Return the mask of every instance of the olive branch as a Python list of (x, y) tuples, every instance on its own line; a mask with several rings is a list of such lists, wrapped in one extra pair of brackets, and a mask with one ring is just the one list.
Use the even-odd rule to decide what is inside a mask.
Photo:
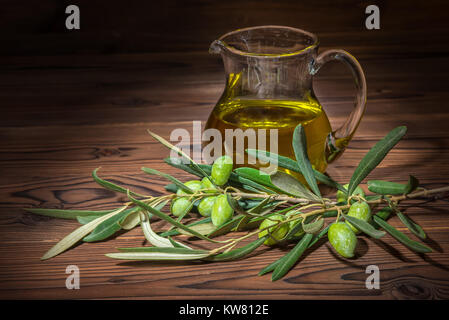
[[(405, 200), (430, 196), (449, 191), (449, 186), (428, 190), (419, 186), (419, 181), (411, 175), (405, 184), (379, 180), (370, 180), (367, 184), (371, 195), (366, 195), (359, 185), (407, 132), (405, 126), (394, 129), (372, 147), (359, 163), (347, 185), (342, 185), (323, 173), (314, 170), (308, 158), (305, 134), (302, 125), (298, 125), (294, 132), (292, 143), (296, 160), (265, 151), (250, 149), (245, 151), (258, 160), (277, 165), (281, 169), (271, 175), (263, 174), (257, 169), (244, 167), (233, 169), (232, 160), (226, 156), (218, 158), (213, 165), (198, 164), (179, 149), (160, 136), (149, 131), (152, 136), (166, 147), (177, 152), (181, 158), (165, 158), (165, 163), (201, 178), (183, 183), (171, 175), (149, 168), (141, 168), (145, 173), (162, 177), (171, 182), (164, 188), (171, 193), (160, 196), (143, 195), (103, 179), (97, 175), (99, 167), (92, 172), (93, 180), (106, 189), (126, 194), (129, 201), (116, 209), (103, 211), (26, 208), (26, 212), (65, 219), (76, 219), (82, 225), (53, 246), (41, 259), (46, 260), (60, 254), (79, 242), (93, 242), (108, 239), (119, 231), (132, 229), (140, 225), (146, 239), (152, 246), (128, 248), (117, 248), (119, 252), (109, 253), (105, 255), (116, 259), (137, 260), (186, 260), (225, 261), (241, 259), (263, 244), (296, 243), (288, 253), (260, 271), (259, 276), (272, 271), (272, 281), (280, 279), (292, 268), (306, 250), (313, 250), (316, 242), (327, 235), (330, 243), (339, 254), (347, 258), (353, 257), (357, 242), (356, 234), (360, 232), (377, 239), (389, 234), (399, 242), (415, 252), (424, 253), (432, 252), (431, 248), (419, 241), (413, 240), (386, 221), (394, 214), (420, 240), (424, 240), (426, 235), (423, 229), (400, 210), (399, 203)], [(213, 243), (216, 247), (209, 250), (191, 248), (196, 242), (190, 241), (189, 245), (173, 238), (180, 235), (186, 235)], [(325, 198), (321, 195), (318, 182), (337, 190), (336, 199)], [(164, 220), (171, 225), (170, 229), (157, 233), (150, 226), (155, 219)], [(307, 186), (283, 171), (285, 169), (301, 174), (307, 182)], [(221, 240), (216, 240), (219, 236), (227, 234), (231, 235), (238, 231), (248, 231), (243, 236)], [(186, 215), (200, 213), (192, 223), (182, 223)], [(238, 247), (241, 242), (250, 238), (257, 238), (248, 244)], [(161, 211), (170, 203), (170, 214)], [(329, 218), (335, 220), (330, 223), (323, 218)]]

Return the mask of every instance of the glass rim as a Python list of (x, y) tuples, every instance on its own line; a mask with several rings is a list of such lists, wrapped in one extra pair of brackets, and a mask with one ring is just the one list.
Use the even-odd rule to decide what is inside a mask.
[[(245, 56), (259, 57), (264, 58), (276, 58), (289, 57), (306, 54), (318, 47), (319, 43), (318, 37), (314, 34), (310, 32), (297, 28), (285, 26), (271, 25), (260, 26), (248, 27), (234, 30), (227, 33), (222, 36), (217, 40), (213, 43), (220, 42), (225, 49), (235, 54)], [(265, 53), (259, 53), (251, 52), (240, 50), (226, 43), (225, 38), (232, 35), (247, 31), (261, 29), (269, 29), (267, 28), (275, 29), (279, 29), (291, 31), (308, 36), (313, 40), (312, 44), (300, 50), (295, 51), (286, 53), (275, 54)]]

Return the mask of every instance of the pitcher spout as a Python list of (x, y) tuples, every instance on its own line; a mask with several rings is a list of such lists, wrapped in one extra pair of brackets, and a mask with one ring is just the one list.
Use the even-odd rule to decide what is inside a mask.
[(220, 40), (216, 40), (212, 42), (209, 48), (209, 53), (214, 54), (220, 54), (223, 49), (225, 48), (225, 44)]

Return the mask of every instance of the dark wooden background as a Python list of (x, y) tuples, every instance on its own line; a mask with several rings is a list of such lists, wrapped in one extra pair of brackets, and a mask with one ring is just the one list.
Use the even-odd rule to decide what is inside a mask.
[[(69, 31), (64, 28), (66, 1), (1, 1), (0, 20), (0, 162), (0, 299), (37, 298), (140, 298), (173, 299), (191, 298), (260, 299), (394, 299), (449, 298), (449, 217), (447, 195), (434, 202), (415, 201), (404, 207), (412, 219), (423, 225), (429, 236), (428, 244), (435, 251), (427, 255), (413, 254), (388, 236), (377, 242), (359, 236), (358, 260), (345, 260), (335, 256), (328, 244), (321, 243), (318, 249), (304, 258), (283, 280), (272, 283), (269, 275), (258, 277), (256, 272), (283, 254), (285, 249), (261, 249), (246, 260), (218, 264), (117, 262), (103, 255), (116, 247), (143, 245), (143, 235), (139, 229), (124, 233), (110, 241), (81, 245), (49, 261), (42, 262), (38, 259), (60, 239), (79, 225), (75, 222), (25, 214), (21, 207), (100, 209), (112, 208), (125, 200), (124, 196), (106, 191), (91, 181), (90, 172), (100, 165), (102, 176), (140, 191), (155, 194), (162, 192), (164, 181), (150, 178), (139, 171), (142, 165), (164, 170), (186, 180), (188, 175), (167, 167), (161, 160), (168, 152), (146, 134), (147, 127), (167, 138), (173, 128), (190, 128), (193, 120), (205, 121), (225, 85), (220, 57), (208, 55), (208, 44), (224, 33), (242, 27), (271, 24), (299, 27), (318, 34), (322, 49), (343, 48), (357, 57), (365, 70), (368, 84), (367, 112), (355, 137), (345, 153), (327, 172), (338, 181), (346, 183), (358, 161), (376, 141), (397, 125), (408, 125), (408, 134), (374, 172), (371, 177), (403, 182), (412, 173), (428, 188), (449, 183), (449, 115), (448, 108), (449, 58), (448, 5), (443, 1), (251, 1), (247, 0), (207, 1), (122, 1), (118, 2), (76, 1), (81, 10), (81, 30)], [(350, 72), (338, 64), (330, 64), (321, 70), (314, 82), (315, 90), (334, 126), (341, 124), (350, 110), (354, 92)], [(364, 28), (365, 6), (377, 3), (381, 10), (381, 29), (369, 31)], [(81, 290), (65, 289), (66, 266), (76, 264), (81, 271)], [(365, 268), (372, 264), (380, 266), (381, 290), (367, 290)], [(404, 230), (396, 218), (390, 222)]]

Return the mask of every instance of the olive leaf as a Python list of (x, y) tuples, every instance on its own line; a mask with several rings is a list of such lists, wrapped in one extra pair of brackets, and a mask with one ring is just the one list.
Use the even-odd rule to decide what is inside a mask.
[[(232, 172), (229, 178), (228, 183), (236, 187), (246, 188), (249, 187), (254, 188), (257, 190), (268, 193), (274, 193), (273, 191), (254, 181), (245, 178), (240, 176), (234, 172)], [(168, 164), (176, 168), (180, 169), (197, 176), (202, 177), (203, 175), (194, 169), (187, 165), (182, 163), (179, 159), (175, 158), (165, 158), (164, 161)], [(198, 166), (205, 172), (210, 175), (212, 166), (210, 165), (199, 164)]]
[(58, 242), (58, 243), (45, 253), (41, 260), (46, 260), (55, 256), (63, 252), (71, 247), (78, 242), (85, 236), (88, 234), (104, 221), (115, 215), (120, 213), (128, 207), (126, 205), (97, 219), (93, 221), (78, 228)]
[(303, 126), (300, 123), (294, 130), (292, 143), (295, 155), (297, 162), (302, 174), (307, 182), (309, 186), (317, 197), (321, 198), (321, 194), (319, 189), (317, 183), (312, 166), (309, 160), (307, 152), (307, 146), (306, 137)]
[(307, 248), (312, 239), (313, 235), (307, 232), (304, 236), (290, 252), (285, 255), (279, 263), (275, 266), (271, 279), (273, 282), (283, 277), (291, 268), (298, 260)]
[(409, 179), (404, 193), (407, 194), (408, 194), (414, 191), (419, 185), (419, 180), (415, 177), (411, 175), (409, 175)]
[(381, 140), (374, 145), (365, 155), (362, 159), (357, 167), (354, 172), (349, 183), (348, 194), (352, 194), (356, 188), (362, 181), (385, 157), (388, 153), (399, 141), (404, 136), (407, 131), (407, 127), (403, 126), (402, 127), (398, 127), (392, 130)]
[(239, 214), (248, 215), (248, 214), (239, 204), (237, 200), (232, 197), (229, 193), (226, 193), (228, 203), (234, 211), (238, 213)]
[(419, 186), (419, 181), (414, 176), (410, 175), (409, 179), (407, 184), (404, 184), (393, 182), (381, 180), (372, 180), (368, 181), (368, 189), (372, 192), (382, 195), (395, 195), (408, 194), (415, 190)]
[(196, 260), (204, 258), (210, 255), (209, 251), (201, 250), (194, 250), (185, 248), (167, 247), (142, 247), (138, 248), (118, 248), (118, 250), (123, 252), (113, 253), (109, 253), (105, 256), (116, 259), (135, 260), (165, 261), (166, 260)]
[(22, 208), (26, 211), (35, 214), (52, 217), (66, 219), (78, 219), (78, 217), (98, 217), (112, 212), (117, 209), (99, 211), (85, 210), (56, 209), (34, 208)]
[(128, 216), (134, 212), (140, 210), (137, 208), (132, 208), (123, 211), (107, 219), (98, 225), (90, 234), (83, 238), (83, 242), (91, 242), (100, 241), (105, 239), (111, 236), (115, 233), (121, 229), (120, 222)]
[(150, 219), (147, 213), (140, 213), (140, 219), (142, 228), (144, 235), (148, 242), (157, 247), (183, 247), (188, 249), (192, 249), (188, 246), (171, 240), (160, 236), (153, 231), (151, 227), (150, 220)]
[[(277, 154), (262, 150), (250, 149), (246, 149), (246, 151), (250, 156), (260, 159), (258, 160), (269, 162), (280, 167), (299, 173), (301, 173), (300, 169), (297, 162), (287, 157), (282, 156)], [(343, 187), (343, 186), (326, 175), (314, 169), (313, 170), (316, 180), (317, 180), (333, 188), (340, 190), (345, 194), (347, 193), (347, 189)]]
[(324, 219), (321, 217), (320, 217), (313, 222), (309, 223), (302, 223), (303, 231), (309, 234), (314, 234), (321, 230), (324, 225)]
[(208, 257), (207, 256), (206, 260), (215, 261), (225, 261), (236, 260), (241, 258), (252, 252), (261, 245), (262, 245), (268, 236), (269, 235), (267, 235), (256, 240), (240, 248), (232, 250), (228, 252), (222, 253)]
[(399, 218), (404, 225), (414, 234), (418, 237), (423, 240), (426, 239), (426, 234), (422, 228), (422, 227), (417, 224), (414, 222), (407, 216), (402, 213), (398, 210), (397, 209), (396, 213)]
[(299, 232), (302, 231), (301, 238), (304, 234), (304, 232), (303, 227), (301, 221), (303, 220), (300, 218), (294, 226), (293, 228), (290, 228), (288, 232), (285, 236), (283, 240), (289, 240), (294, 239), (299, 237), (295, 235)]
[(272, 184), (285, 193), (296, 197), (301, 198), (312, 200), (319, 201), (319, 198), (311, 192), (299, 181), (292, 176), (286, 173), (278, 171), (270, 176)]
[[(265, 274), (274, 270), (277, 265), (282, 259), (283, 257), (275, 261), (269, 265), (263, 268), (258, 274), (260, 276)], [(314, 236), (313, 240), (309, 243), (308, 248), (310, 248), (317, 242), (325, 235), (326, 235), (330, 226), (328, 226), (322, 230), (319, 234), (315, 235)]]
[(392, 182), (388, 181), (378, 180), (370, 180), (367, 184), (368, 186), (368, 190), (374, 193), (376, 193), (382, 195), (397, 195), (404, 194), (406, 189), (406, 185), (399, 183)]
[(355, 189), (370, 172), (382, 161), (387, 154), (400, 140), (405, 134), (407, 130), (406, 126), (401, 126), (396, 128), (391, 131), (382, 139), (373, 146), (362, 159), (352, 175), (348, 188), (348, 194), (352, 194)]
[(174, 183), (171, 183), (164, 186), (164, 188), (165, 190), (170, 192), (175, 193), (177, 192), (178, 188)]
[(376, 216), (386, 221), (393, 212), (393, 208), (392, 210), (390, 207), (384, 207), (376, 213)]
[(398, 230), (392, 226), (382, 219), (378, 217), (376, 216), (377, 215), (373, 216), (374, 221), (379, 225), (392, 236), (397, 240), (406, 246), (414, 251), (421, 253), (427, 253), (432, 252), (432, 249), (427, 246), (416, 241), (412, 240), (403, 233)]
[(240, 167), (242, 168), (238, 168), (234, 169), (234, 172), (239, 176), (253, 181), (264, 186), (271, 188), (275, 188), (275, 187), (272, 183), (269, 175), (261, 172), (260, 170), (252, 168), (246, 167)]
[[(187, 225), (186, 226), (190, 228), (200, 224), (206, 224), (211, 222), (211, 218), (209, 217), (205, 217), (205, 218), (198, 220), (195, 221)], [(179, 235), (180, 233), (178, 229), (173, 229), (166, 231), (159, 234), (160, 236), (165, 237)]]
[(240, 220), (246, 217), (247, 216), (239, 214), (234, 216), (231, 220), (215, 228), (212, 232), (207, 235), (210, 238), (219, 236), (227, 233), (237, 226), (239, 225)]
[(137, 205), (143, 209), (164, 220), (176, 227), (177, 227), (188, 232), (192, 235), (197, 237), (201, 239), (216, 243), (220, 243), (220, 241), (213, 240), (187, 227), (181, 223), (175, 220), (169, 216), (158, 210), (150, 206), (145, 203), (134, 198), (128, 193), (128, 197), (131, 201), (132, 202)]
[(145, 197), (145, 195), (143, 195), (130, 191), (127, 189), (105, 180), (98, 177), (97, 172), (100, 168), (97, 168), (92, 172), (92, 176), (95, 182), (96, 182), (103, 187), (109, 190), (127, 194), (128, 190), (130, 194), (134, 196), (141, 197)]
[[(204, 223), (195, 225), (189, 227), (190, 229), (195, 231), (203, 235), (207, 235), (209, 234), (216, 229), (216, 228), (217, 227), (210, 222), (206, 222), (208, 223)], [(192, 235), (188, 232), (181, 229), (176, 230), (181, 234), (189, 236), (191, 236)]]
[(379, 239), (385, 235), (385, 232), (375, 229), (372, 225), (365, 221), (348, 215), (343, 215), (343, 217), (356, 228), (361, 231), (370, 236), (374, 238)]
[(96, 219), (97, 219), (103, 215), (89, 215), (87, 216), (77, 216), (76, 218), (79, 223), (84, 225)]
[(139, 209), (126, 216), (126, 217), (119, 222), (121, 229), (126, 230), (130, 230), (139, 225), (140, 221), (140, 216), (139, 218), (140, 213), (140, 209)]
[(232, 231), (241, 231), (245, 229), (251, 229), (258, 226), (260, 222), (252, 220), (254, 216), (259, 217), (264, 217), (265, 220), (267, 214), (271, 212), (276, 208), (281, 205), (287, 203), (284, 201), (272, 201), (271, 197), (266, 198), (256, 206), (248, 210), (247, 214), (244, 218), (240, 220), (238, 224)]
[(314, 235), (314, 237), (312, 241), (310, 242), (309, 247), (310, 248), (317, 242), (325, 235), (326, 235), (330, 227), (330, 225), (327, 226), (327, 227), (323, 229), (316, 235)]
[(174, 151), (179, 155), (183, 157), (188, 160), (189, 160), (191, 166), (194, 167), (196, 171), (200, 173), (203, 177), (208, 177), (209, 175), (192, 159), (180, 149), (177, 147), (173, 145), (165, 139), (149, 130), (147, 130), (150, 135), (157, 140), (162, 144), (168, 148)]
[(168, 180), (169, 180), (179, 188), (190, 194), (193, 193), (193, 190), (192, 190), (177, 179), (170, 175), (163, 172), (161, 172), (157, 170), (145, 167), (142, 167), (141, 170), (146, 173), (148, 174), (152, 174), (160, 176), (165, 178)]

